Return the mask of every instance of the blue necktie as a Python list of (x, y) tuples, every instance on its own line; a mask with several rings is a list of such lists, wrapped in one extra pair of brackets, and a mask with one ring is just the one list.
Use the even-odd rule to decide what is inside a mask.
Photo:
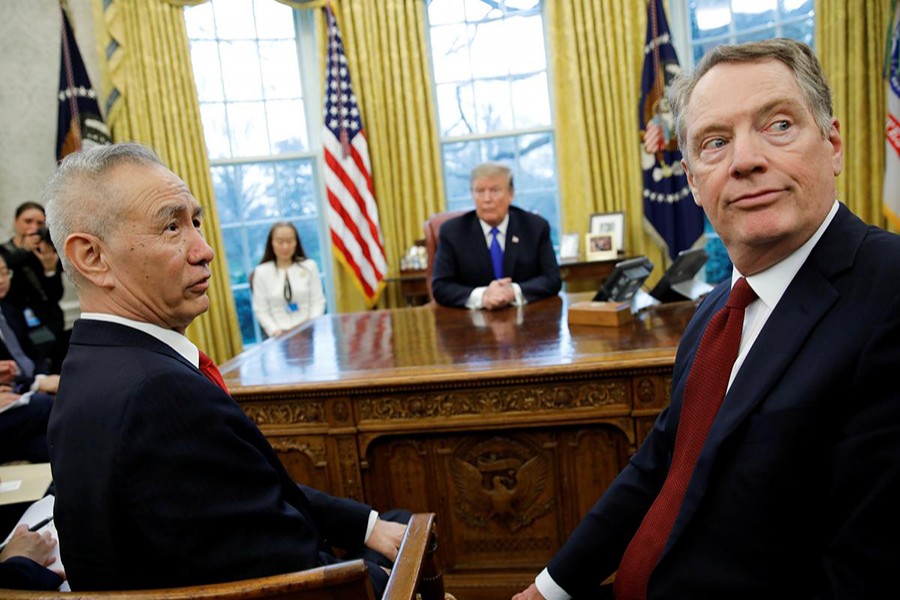
[(495, 279), (501, 279), (503, 274), (503, 251), (500, 246), (498, 239), (499, 230), (495, 227), (493, 227), (490, 232), (493, 235), (489, 250), (491, 258), (493, 269)]
[(6, 320), (2, 313), (0, 313), (0, 333), (10, 354), (26, 377), (31, 378), (34, 374), (35, 364), (24, 352), (14, 332)]

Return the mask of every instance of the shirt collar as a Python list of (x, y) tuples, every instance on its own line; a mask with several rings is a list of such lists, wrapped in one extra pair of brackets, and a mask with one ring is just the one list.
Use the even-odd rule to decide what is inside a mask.
[[(757, 274), (746, 278), (748, 283), (765, 305), (771, 310), (777, 305), (790, 283), (796, 275), (823, 234), (832, 221), (839, 207), (839, 202), (836, 200), (820, 226), (807, 242), (785, 258), (767, 269)], [(732, 286), (742, 276), (735, 267), (732, 278)]]
[(81, 318), (87, 320), (104, 321), (118, 324), (136, 329), (148, 334), (166, 344), (199, 369), (199, 349), (184, 336), (178, 332), (145, 322), (140, 322), (117, 315), (104, 313), (82, 312)]
[[(509, 220), (509, 213), (507, 213), (501, 223), (496, 226), (499, 232), (499, 235), (505, 238)], [(479, 222), (483, 231), (485, 237), (489, 236), (490, 232), (493, 227), (484, 221), (479, 218)]]

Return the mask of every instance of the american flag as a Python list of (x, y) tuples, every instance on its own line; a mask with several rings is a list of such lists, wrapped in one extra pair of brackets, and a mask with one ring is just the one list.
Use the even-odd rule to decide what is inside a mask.
[(329, 206), (328, 214), (332, 243), (339, 259), (351, 273), (370, 307), (375, 303), (384, 285), (382, 281), (387, 271), (366, 139), (356, 98), (353, 92), (342, 40), (334, 14), (330, 6), (325, 7), (328, 30), (328, 60), (323, 137), (326, 189)]
[(892, 227), (900, 232), (900, 4), (895, 2), (894, 11), (894, 16), (889, 36), (885, 77), (887, 81), (887, 93), (886, 152), (884, 187), (883, 195), (884, 199), (884, 213)]
[(642, 148), (641, 154), (644, 188), (643, 196), (644, 214), (658, 242), (666, 247), (673, 260), (681, 250), (690, 248), (703, 233), (703, 214), (693, 201), (684, 171), (680, 163), (682, 156), (674, 135), (674, 118), (665, 95), (670, 80), (681, 71), (672, 42), (661, 0), (649, 0), (641, 95), (639, 106), (639, 124), (642, 131), (651, 126), (662, 128), (663, 144), (652, 154)]

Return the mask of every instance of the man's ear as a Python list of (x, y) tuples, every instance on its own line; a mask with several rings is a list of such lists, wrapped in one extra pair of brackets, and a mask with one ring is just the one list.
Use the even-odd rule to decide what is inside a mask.
[(84, 233), (73, 233), (65, 240), (64, 249), (66, 256), (75, 269), (86, 279), (98, 287), (113, 287), (113, 277), (108, 262), (108, 250), (100, 239), (93, 235)]

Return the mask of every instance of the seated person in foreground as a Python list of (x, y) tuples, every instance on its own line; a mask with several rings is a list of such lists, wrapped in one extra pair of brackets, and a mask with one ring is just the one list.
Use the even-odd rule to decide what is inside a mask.
[(56, 560), (52, 553), (58, 543), (49, 532), (30, 532), (25, 524), (16, 529), (7, 545), (0, 552), (0, 588), (36, 590), (56, 590), (62, 583), (64, 578), (49, 568)]
[(444, 306), (491, 310), (513, 305), (518, 306), (558, 294), (561, 287), (560, 273), (551, 242), (549, 224), (541, 217), (510, 205), (515, 197), (512, 171), (504, 165), (487, 163), (477, 166), (471, 173), (471, 189), (476, 209), (441, 225), (433, 272), (432, 288), (435, 301)]
[(26, 326), (20, 312), (6, 299), (12, 273), (0, 255), (0, 412), (0, 462), (23, 460), (34, 462), (49, 462), (46, 436), (47, 426), (53, 399), (51, 395), (56, 392), (59, 376), (47, 375), (48, 367), (46, 359), (31, 344), (26, 331)]
[(56, 493), (55, 520), (68, 580), (73, 590), (175, 587), (244, 579), (297, 571), (339, 561), (330, 551), (336, 546), (367, 559), (370, 575), (379, 598), (388, 579), (383, 566), (395, 560), (406, 526), (380, 518), (371, 508), (356, 501), (334, 497), (293, 482), (266, 438), (231, 398), (214, 363), (184, 336), (185, 327), (209, 308), (208, 290), (213, 251), (200, 234), (201, 208), (184, 183), (145, 146), (127, 143), (95, 147), (66, 157), (49, 183), (46, 192), (49, 225), (61, 251), (64, 268), (75, 284), (83, 313), (75, 323), (48, 434)]

